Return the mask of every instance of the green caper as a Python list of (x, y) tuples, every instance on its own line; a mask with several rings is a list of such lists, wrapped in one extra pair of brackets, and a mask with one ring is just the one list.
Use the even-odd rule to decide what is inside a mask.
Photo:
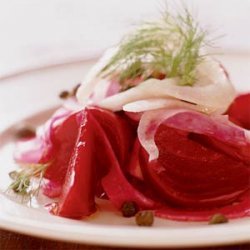
[(127, 201), (129, 202), (124, 202), (121, 208), (122, 213), (124, 217), (133, 217), (138, 211), (138, 207), (136, 203), (132, 201)]
[(135, 218), (136, 222), (137, 225), (140, 226), (152, 226), (154, 221), (154, 215), (152, 211), (141, 211), (137, 213)]
[(219, 214), (214, 214), (210, 219), (209, 224), (216, 224), (227, 223), (228, 221), (227, 217), (225, 215), (218, 213)]

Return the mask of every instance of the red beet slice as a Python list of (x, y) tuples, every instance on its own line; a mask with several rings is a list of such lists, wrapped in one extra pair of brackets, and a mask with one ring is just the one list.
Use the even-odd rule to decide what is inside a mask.
[(240, 194), (249, 188), (249, 184), (250, 176), (249, 167), (242, 162), (236, 160), (203, 145), (191, 134), (180, 130), (168, 127), (162, 124), (158, 129), (155, 137), (155, 141), (159, 151), (159, 158), (149, 163), (145, 162), (145, 155), (142, 161), (142, 165), (145, 176), (155, 189), (160, 193), (164, 200), (180, 206), (201, 208), (202, 207), (210, 207), (223, 205), (231, 202), (237, 199)]
[(175, 208), (165, 205), (165, 207), (161, 209), (155, 211), (155, 215), (162, 218), (181, 221), (207, 221), (215, 214), (219, 214), (217, 213), (224, 214), (229, 219), (239, 218), (247, 216), (250, 216), (250, 192), (247, 192), (242, 195), (239, 198), (235, 203), (231, 204), (221, 207), (209, 209), (196, 210), (192, 210), (184, 208)]
[[(111, 203), (119, 209), (121, 208), (124, 202), (131, 201), (135, 202), (139, 208), (143, 209), (147, 209), (155, 207), (155, 202), (145, 196), (140, 192), (128, 181), (116, 156), (107, 135), (97, 120), (96, 120), (95, 128), (95, 153), (96, 151), (95, 159), (97, 160), (96, 165), (98, 175), (103, 174), (103, 176), (99, 177), (104, 190)], [(126, 129), (122, 132), (126, 134)]]
[(58, 209), (57, 213), (60, 216), (78, 219), (91, 214), (95, 211), (95, 203), (94, 199), (95, 195), (95, 173), (93, 149), (94, 145), (94, 133), (96, 133), (95, 128), (93, 125), (93, 119), (89, 112), (85, 111), (82, 111), (83, 116), (80, 125), (78, 137), (75, 143), (74, 149), (70, 160), (64, 185), (62, 194), (59, 200)]
[(227, 112), (231, 121), (245, 128), (246, 129), (250, 130), (250, 93), (246, 94), (244, 94), (237, 97), (230, 106)]
[(68, 167), (70, 158), (73, 151), (79, 130), (81, 115), (82, 117), (82, 113), (75, 113), (70, 115), (66, 120), (59, 124), (54, 128), (52, 130), (51, 138), (51, 142), (53, 149), (54, 154), (52, 159), (51, 164), (47, 169), (45, 173), (45, 178), (59, 185), (61, 185), (64, 183), (65, 177)]
[[(96, 115), (97, 110), (86, 109), (83, 112), (83, 118), (76, 143), (69, 164), (62, 194), (59, 199), (58, 207), (56, 213), (60, 216), (78, 219), (92, 214), (95, 210), (95, 195), (101, 190), (98, 190), (100, 184), (101, 184), (111, 202), (119, 209), (125, 201), (134, 201), (141, 208), (153, 208), (154, 202), (147, 198), (133, 187), (126, 178), (118, 161), (108, 137), (101, 125), (103, 123), (96, 119), (101, 117)], [(112, 120), (109, 116), (109, 121), (115, 124), (115, 115)]]
[(108, 139), (121, 166), (123, 166), (127, 163), (128, 159), (128, 153), (130, 152), (134, 142), (136, 134), (136, 130), (129, 121), (129, 119), (124, 117), (123, 113), (114, 113), (110, 111), (96, 107), (89, 107), (88, 110), (98, 122), (104, 131)]

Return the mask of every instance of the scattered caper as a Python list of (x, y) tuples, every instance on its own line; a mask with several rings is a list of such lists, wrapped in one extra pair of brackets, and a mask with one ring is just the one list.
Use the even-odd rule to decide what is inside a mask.
[(69, 91), (63, 90), (65, 91), (62, 91), (59, 95), (59, 96), (61, 99), (65, 99), (69, 97), (70, 95)]
[(210, 219), (209, 224), (216, 224), (227, 223), (228, 221), (227, 217), (225, 215), (218, 213), (219, 214), (214, 214)]
[(65, 90), (60, 93), (59, 96), (61, 99), (66, 99), (71, 97), (75, 97), (78, 89), (79, 88), (81, 84), (78, 84), (70, 91)]
[(135, 215), (136, 215), (136, 214), (138, 211), (138, 207), (136, 203), (132, 201), (127, 201), (129, 202), (124, 202), (121, 208), (122, 213), (124, 217), (131, 217)]
[(137, 213), (135, 217), (136, 223), (139, 226), (152, 226), (154, 221), (154, 215), (152, 211), (141, 211)]
[(36, 132), (35, 129), (31, 128), (32, 127), (24, 126), (26, 127), (22, 127), (18, 128), (15, 134), (15, 137), (18, 139), (22, 139), (31, 138), (36, 136)]

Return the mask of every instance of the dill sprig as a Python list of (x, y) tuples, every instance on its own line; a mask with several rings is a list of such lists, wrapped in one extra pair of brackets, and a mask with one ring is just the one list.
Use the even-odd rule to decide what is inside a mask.
[(130, 82), (139, 77), (143, 80), (154, 77), (154, 72), (164, 74), (166, 78), (173, 77), (180, 77), (179, 85), (193, 85), (195, 81), (195, 68), (200, 63), (203, 58), (201, 54), (201, 49), (206, 43), (207, 32), (201, 29), (197, 22), (194, 19), (188, 9), (184, 7), (183, 11), (179, 14), (173, 15), (166, 11), (162, 14), (162, 18), (156, 22), (149, 22), (145, 23), (133, 33), (124, 38), (121, 42), (117, 51), (100, 73), (101, 77), (106, 77), (114, 75), (119, 76), (119, 82), (124, 90), (129, 87)]
[[(13, 171), (9, 173), (10, 178), (12, 179), (12, 183), (9, 185), (8, 189), (11, 190), (20, 195), (30, 197), (38, 195), (44, 175), (45, 171), (50, 164), (51, 163), (47, 163), (45, 164), (24, 164), (24, 168), (18, 171)], [(37, 186), (32, 185), (32, 178), (35, 178), (34, 177), (38, 178), (38, 185), (35, 185)]]

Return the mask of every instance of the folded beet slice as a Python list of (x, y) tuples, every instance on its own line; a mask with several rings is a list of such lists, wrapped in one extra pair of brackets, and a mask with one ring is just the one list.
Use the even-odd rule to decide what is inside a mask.
[(45, 124), (38, 129), (36, 137), (34, 139), (18, 141), (14, 157), (17, 162), (28, 164), (49, 164), (44, 176), (47, 180), (43, 186), (43, 193), (51, 198), (58, 197), (61, 192), (61, 188), (64, 181), (70, 157), (77, 137), (80, 117), (81, 113), (74, 113), (71, 111), (64, 108), (59, 108)]
[(62, 122), (54, 126), (54, 128), (51, 128), (51, 138), (50, 138), (53, 149), (54, 154), (52, 159), (51, 164), (47, 169), (45, 173), (45, 178), (60, 185), (64, 184), (64, 181), (68, 166), (70, 158), (74, 148), (75, 142), (77, 138), (79, 130), (80, 123), (83, 114), (80, 112), (69, 115), (63, 122)]
[(173, 204), (186, 207), (197, 207), (195, 208), (220, 206), (229, 203), (237, 199), (238, 196), (249, 188), (250, 172), (249, 167), (242, 162), (234, 159), (224, 154), (206, 146), (197, 141), (194, 133), (190, 133), (169, 127), (163, 124), (158, 127), (155, 137), (155, 142), (159, 150), (159, 158), (148, 163), (146, 152), (142, 158), (141, 156), (143, 171), (147, 179), (151, 184), (165, 200)]
[(246, 93), (248, 94), (243, 94), (237, 97), (230, 106), (227, 112), (228, 116), (229, 114), (229, 119), (233, 122), (245, 128), (246, 129), (250, 130), (250, 93)]
[[(50, 166), (46, 169), (44, 177), (48, 180), (43, 185), (43, 193), (50, 198), (54, 198), (60, 196), (62, 188), (65, 178), (71, 156), (74, 148), (75, 142), (77, 138), (78, 133), (82, 114), (81, 112), (77, 112), (69, 115), (61, 121), (56, 122), (50, 129), (50, 137), (51, 152)], [(44, 161), (43, 159), (40, 161)]]
[(167, 205), (163, 208), (155, 211), (155, 215), (162, 218), (181, 221), (206, 221), (210, 220), (211, 216), (212, 216), (216, 214), (221, 214), (225, 215), (228, 219), (241, 218), (241, 217), (250, 216), (250, 201), (249, 196), (250, 198), (250, 192), (246, 192), (242, 195), (241, 195), (236, 203), (231, 204), (221, 207), (214, 208), (210, 209), (195, 210), (191, 209), (175, 208)]
[(92, 214), (95, 210), (95, 203), (94, 199), (95, 195), (95, 187), (96, 183), (93, 148), (95, 143), (94, 140), (95, 126), (93, 126), (93, 119), (88, 111), (84, 110), (82, 113), (82, 118), (79, 129), (79, 133), (70, 159), (65, 180), (63, 187), (62, 193), (59, 200), (57, 214), (60, 216), (77, 219)]
[(123, 173), (107, 135), (96, 118), (91, 111), (87, 109), (83, 111), (83, 119), (80, 128), (78, 137), (69, 164), (62, 194), (59, 200), (57, 212), (58, 215), (70, 218), (81, 218), (92, 214), (95, 210), (95, 196), (98, 187), (98, 183), (101, 183), (110, 201), (119, 209), (125, 201), (133, 201), (137, 203), (140, 208), (148, 208), (153, 207), (154, 203), (134, 188), (128, 181)]
[(156, 203), (152, 200), (144, 195), (135, 188), (126, 178), (117, 160), (113, 151), (112, 151), (110, 143), (105, 139), (104, 141), (105, 145), (105, 154), (107, 158), (107, 162), (109, 163), (109, 168), (108, 172), (102, 179), (102, 184), (105, 191), (110, 201), (119, 209), (120, 209), (125, 202), (132, 201), (136, 203), (140, 209), (148, 209), (156, 207)]
[(119, 163), (122, 167), (127, 163), (128, 159), (128, 155), (130, 152), (136, 137), (136, 127), (130, 123), (130, 119), (124, 116), (123, 113), (114, 113), (110, 111), (96, 107), (88, 107), (88, 110), (98, 122), (105, 133), (107, 138), (109, 141), (116, 156)]
[(148, 198), (136, 189), (127, 179), (123, 171), (115, 154), (111, 144), (106, 133), (97, 120), (96, 119), (95, 127), (95, 152), (99, 152), (95, 157), (96, 161), (97, 160), (96, 164), (98, 176), (101, 172), (103, 176), (99, 177), (104, 190), (107, 196), (113, 205), (120, 209), (124, 202), (133, 201), (137, 204), (139, 208), (143, 209), (155, 207), (155, 202)]

